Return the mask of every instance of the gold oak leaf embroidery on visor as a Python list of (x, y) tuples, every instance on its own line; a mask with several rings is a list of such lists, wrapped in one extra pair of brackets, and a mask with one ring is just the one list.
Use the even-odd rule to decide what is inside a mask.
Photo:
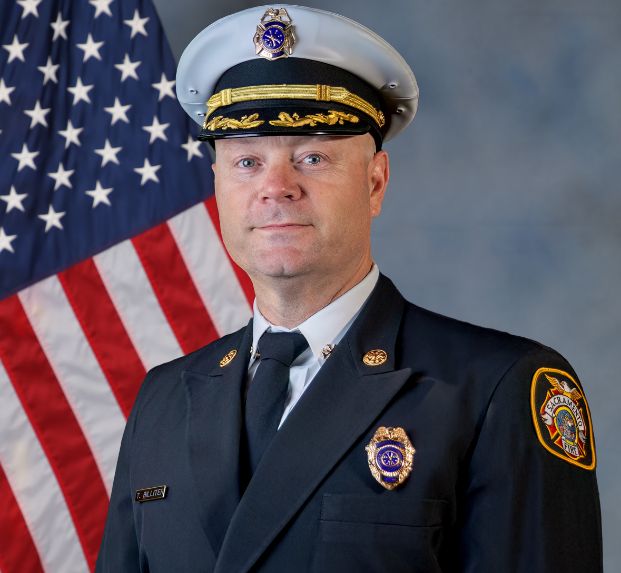
[(278, 120), (273, 120), (269, 121), (269, 125), (280, 127), (300, 127), (308, 125), (312, 127), (316, 126), (318, 123), (322, 124), (333, 125), (338, 124), (343, 126), (345, 122), (358, 123), (360, 118), (352, 114), (348, 114), (343, 112), (330, 110), (327, 115), (322, 113), (312, 114), (301, 117), (297, 113), (289, 114), (285, 112), (279, 113)]
[(239, 120), (232, 118), (228, 118), (221, 116), (216, 116), (204, 124), (204, 129), (211, 131), (214, 131), (220, 129), (224, 130), (229, 129), (249, 129), (257, 127), (265, 123), (264, 120), (258, 120), (259, 114), (255, 113), (248, 116), (244, 115)]

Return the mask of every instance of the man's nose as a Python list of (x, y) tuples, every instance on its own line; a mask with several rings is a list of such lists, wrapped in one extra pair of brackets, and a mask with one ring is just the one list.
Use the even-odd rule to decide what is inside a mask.
[(299, 199), (302, 193), (299, 183), (298, 176), (294, 167), (289, 161), (280, 161), (272, 163), (268, 166), (264, 173), (259, 192), (259, 196), (261, 200), (295, 200)]

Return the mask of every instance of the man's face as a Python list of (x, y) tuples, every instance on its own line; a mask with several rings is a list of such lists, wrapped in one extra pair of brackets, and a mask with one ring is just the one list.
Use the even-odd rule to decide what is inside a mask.
[(338, 278), (371, 263), (370, 244), (370, 220), (379, 214), (388, 177), (388, 157), (384, 151), (376, 153), (371, 135), (348, 137), (310, 136), (273, 136), (224, 139), (216, 141), (215, 186), (223, 239), (233, 259), (255, 280), (305, 276), (308, 280)]

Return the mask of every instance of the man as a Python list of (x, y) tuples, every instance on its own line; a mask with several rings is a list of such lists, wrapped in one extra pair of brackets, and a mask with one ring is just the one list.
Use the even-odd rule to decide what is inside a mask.
[(180, 103), (203, 126), (202, 137), (215, 145), (215, 185), (224, 241), (233, 258), (250, 274), (257, 295), (251, 324), (196, 352), (150, 371), (128, 422), (121, 449), (98, 571), (248, 572), (424, 572), (601, 571), (601, 536), (592, 427), (584, 391), (569, 364), (553, 350), (528, 340), (448, 319), (407, 303), (372, 262), (370, 221), (380, 213), (389, 177), (389, 161), (381, 143), (404, 128), (415, 114), (418, 91), (412, 71), (394, 49), (361, 25), (334, 14), (302, 7), (254, 8), (215, 22), (191, 43), (180, 61), (177, 84)]

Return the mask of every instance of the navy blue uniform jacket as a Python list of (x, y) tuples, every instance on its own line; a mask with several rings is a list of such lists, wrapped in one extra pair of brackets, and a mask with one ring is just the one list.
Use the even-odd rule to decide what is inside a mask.
[[(252, 335), (251, 325), (185, 357), (155, 368), (146, 378), (129, 419), (122, 442), (103, 542), (96, 570), (101, 573), (149, 572), (178, 573), (315, 572), (320, 573), (485, 572), (504, 573), (597, 572), (602, 570), (601, 527), (595, 472), (574, 465), (545, 449), (536, 434), (530, 407), (531, 380), (540, 367), (557, 368), (578, 379), (566, 361), (554, 351), (528, 340), (443, 317), (407, 303), (388, 279), (383, 276), (348, 333), (331, 355), (274, 438), (244, 493), (240, 492), (240, 438), (244, 387)], [(369, 470), (365, 448), (379, 426), (403, 427), (416, 450), (411, 475), (400, 487), (390, 492), (376, 483)], [(139, 504), (133, 500), (137, 489), (168, 485), (167, 498)], [(385, 349), (389, 359), (380, 366), (366, 366), (361, 358), (372, 349)], [(219, 361), (233, 349), (237, 357), (223, 367)]]

